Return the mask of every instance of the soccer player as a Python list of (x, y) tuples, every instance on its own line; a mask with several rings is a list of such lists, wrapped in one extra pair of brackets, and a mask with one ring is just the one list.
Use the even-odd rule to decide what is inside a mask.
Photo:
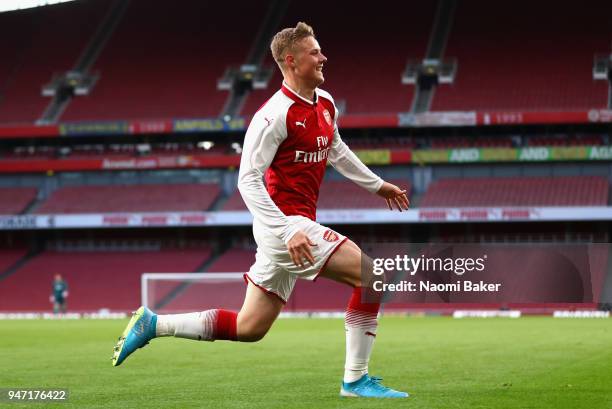
[(62, 313), (66, 313), (66, 300), (68, 296), (68, 286), (66, 282), (60, 274), (55, 274), (53, 283), (52, 288), (52, 295), (50, 296), (50, 300), (53, 304), (54, 314)]
[(311, 27), (301, 22), (294, 28), (286, 28), (276, 34), (271, 43), (271, 51), (284, 77), (282, 87), (255, 114), (246, 133), (239, 172), (238, 187), (247, 207), (254, 216), (253, 233), (258, 246), (256, 260), (245, 277), (248, 284), (243, 305), (239, 313), (218, 309), (186, 314), (157, 315), (143, 306), (135, 313), (114, 350), (113, 365), (119, 365), (129, 355), (155, 337), (172, 336), (197, 340), (226, 340), (252, 342), (262, 339), (272, 325), (289, 297), (298, 278), (313, 280), (321, 276), (352, 286), (354, 290), (346, 311), (346, 356), (344, 377), (340, 392), (341, 396), (403, 398), (409, 395), (383, 386), (380, 378), (368, 376), (368, 363), (376, 334), (379, 303), (363, 303), (362, 290), (361, 262), (362, 256), (360, 248), (341, 234), (315, 222), (319, 189), (328, 161), (342, 174), (365, 189), (384, 198), (389, 208), (407, 209), (409, 204), (405, 190), (384, 181), (365, 166), (340, 138), (337, 125), (338, 111), (330, 94), (318, 88), (324, 82), (323, 67), (327, 60), (323, 54)]

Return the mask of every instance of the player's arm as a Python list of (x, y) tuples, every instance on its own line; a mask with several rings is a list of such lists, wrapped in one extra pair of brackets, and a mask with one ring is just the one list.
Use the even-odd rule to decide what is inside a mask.
[(280, 117), (269, 117), (259, 114), (254, 117), (246, 133), (241, 159), (238, 180), (238, 188), (243, 199), (249, 210), (258, 221), (268, 230), (286, 243), (296, 233), (297, 228), (293, 227), (286, 216), (280, 210), (272, 200), (265, 187), (263, 181), (264, 174), (272, 162), (279, 146), (287, 136), (285, 120)]
[(278, 117), (274, 118), (256, 115), (249, 126), (245, 138), (241, 159), (238, 181), (238, 188), (245, 203), (252, 214), (268, 230), (282, 240), (287, 246), (290, 254), (295, 264), (302, 266), (304, 258), (314, 265), (314, 260), (310, 248), (313, 244), (304, 232), (293, 226), (272, 200), (263, 183), (263, 175), (270, 165), (280, 145), (287, 135), (285, 118)]
[(343, 175), (365, 189), (372, 193), (375, 193), (385, 199), (390, 210), (393, 210), (394, 204), (400, 212), (403, 209), (408, 209), (409, 203), (405, 190), (385, 181), (370, 170), (350, 149), (342, 140), (336, 126), (334, 130), (334, 136), (329, 156), (329, 160), (333, 167)]
[(238, 180), (238, 188), (243, 199), (249, 210), (258, 221), (273, 234), (286, 243), (295, 234), (297, 230), (271, 199), (263, 183), (263, 176), (275, 157), (278, 147), (286, 137), (286, 126), (283, 118), (267, 118), (262, 115), (256, 115), (249, 126), (245, 138), (241, 159)]

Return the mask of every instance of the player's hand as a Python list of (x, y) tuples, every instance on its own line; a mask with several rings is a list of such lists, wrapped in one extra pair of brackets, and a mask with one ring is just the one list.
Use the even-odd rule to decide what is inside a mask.
[(394, 206), (401, 212), (403, 210), (408, 210), (410, 202), (407, 197), (407, 191), (400, 188), (399, 187), (387, 182), (384, 182), (380, 189), (375, 193), (385, 199), (389, 208), (389, 210), (393, 210)]
[(298, 232), (294, 234), (287, 244), (288, 250), (293, 261), (295, 265), (304, 268), (304, 259), (306, 259), (310, 264), (314, 266), (315, 261), (310, 247), (318, 245), (311, 241), (308, 237), (303, 231), (299, 230)]

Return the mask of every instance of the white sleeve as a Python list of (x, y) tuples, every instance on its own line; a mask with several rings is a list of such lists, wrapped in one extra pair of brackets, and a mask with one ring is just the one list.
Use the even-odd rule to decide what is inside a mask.
[(298, 230), (281, 211), (272, 200), (263, 183), (263, 175), (270, 165), (276, 154), (279, 145), (286, 139), (287, 135), (285, 118), (275, 117), (269, 119), (261, 115), (256, 115), (251, 122), (246, 133), (241, 159), (238, 180), (238, 188), (243, 199), (249, 210), (260, 223), (273, 234), (287, 243)]
[[(334, 130), (334, 137), (328, 158), (332, 166), (343, 175), (365, 189), (372, 193), (376, 193), (380, 189), (384, 182), (381, 178), (372, 172), (350, 149), (342, 140), (339, 133), (337, 125)], [(336, 118), (338, 114), (336, 110)]]

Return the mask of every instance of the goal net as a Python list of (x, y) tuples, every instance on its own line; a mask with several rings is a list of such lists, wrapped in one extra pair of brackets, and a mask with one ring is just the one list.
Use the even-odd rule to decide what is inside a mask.
[(238, 311), (242, 305), (246, 288), (243, 277), (243, 273), (146, 273), (141, 276), (141, 290), (142, 304), (160, 313), (174, 313), (198, 311), (215, 308), (222, 308)]

